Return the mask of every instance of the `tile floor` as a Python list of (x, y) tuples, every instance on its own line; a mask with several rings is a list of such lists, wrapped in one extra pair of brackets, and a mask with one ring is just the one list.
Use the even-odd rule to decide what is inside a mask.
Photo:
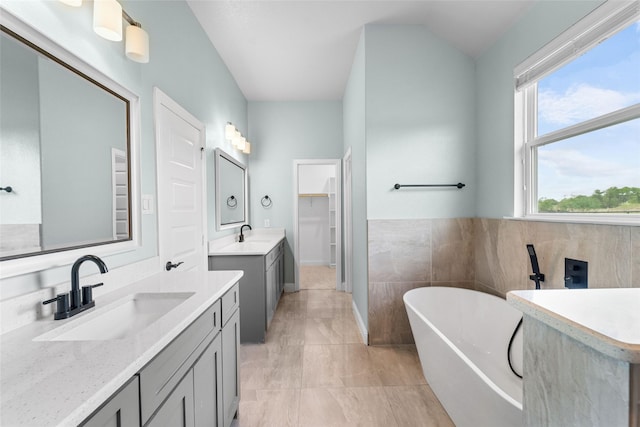
[(331, 290), (336, 288), (336, 269), (328, 266), (308, 266), (300, 266), (300, 289), (326, 289)]
[(241, 395), (238, 425), (242, 427), (272, 426), (276, 427), (297, 426), (385, 426), (454, 426), (424, 379), (415, 347), (411, 345), (377, 347), (364, 345), (352, 312), (351, 295), (331, 290), (303, 290), (283, 295), (267, 335), (266, 344), (249, 344), (241, 346)]

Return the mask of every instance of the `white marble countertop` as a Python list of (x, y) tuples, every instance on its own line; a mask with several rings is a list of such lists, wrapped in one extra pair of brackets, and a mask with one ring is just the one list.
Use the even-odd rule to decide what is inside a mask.
[[(2, 335), (0, 339), (0, 365), (1, 412), (0, 426), (29, 426), (78, 425), (124, 384), (242, 277), (242, 271), (190, 272), (175, 271), (152, 276), (96, 298), (96, 307), (66, 320), (41, 320)], [(92, 314), (111, 303), (132, 294), (140, 292), (194, 292), (192, 296), (137, 334), (123, 339), (104, 341), (37, 341), (33, 339), (70, 322), (82, 322), (83, 317)]]
[(270, 251), (285, 238), (285, 229), (281, 228), (265, 228), (263, 229), (249, 230), (245, 232), (245, 242), (238, 242), (235, 235), (228, 236), (224, 238), (213, 240), (209, 242), (209, 256), (224, 255), (265, 255)]
[(507, 294), (507, 301), (526, 314), (602, 353), (630, 363), (640, 363), (640, 288), (616, 288), (612, 289), (567, 289), (512, 291)]

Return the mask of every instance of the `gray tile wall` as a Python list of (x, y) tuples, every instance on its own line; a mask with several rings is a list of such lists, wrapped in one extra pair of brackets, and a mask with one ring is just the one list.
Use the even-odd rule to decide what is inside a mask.
[(535, 246), (541, 270), (547, 277), (541, 288), (564, 288), (564, 257), (579, 259), (589, 262), (589, 287), (640, 287), (640, 227), (558, 223), (482, 218), (458, 218), (454, 219), (372, 220), (368, 221), (369, 305), (369, 340), (372, 345), (413, 343), (413, 339), (402, 300), (403, 294), (413, 288), (427, 286), (450, 286), (470, 288), (504, 297), (509, 290), (534, 289), (534, 283), (528, 278), (532, 271), (525, 244), (531, 243)]

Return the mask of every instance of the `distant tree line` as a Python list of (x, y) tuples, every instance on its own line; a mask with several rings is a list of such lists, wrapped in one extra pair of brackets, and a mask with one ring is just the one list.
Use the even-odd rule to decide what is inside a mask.
[(560, 200), (541, 198), (538, 204), (538, 210), (543, 213), (584, 212), (628, 211), (640, 212), (640, 188), (636, 187), (612, 187), (604, 191), (597, 190), (590, 196), (580, 195)]

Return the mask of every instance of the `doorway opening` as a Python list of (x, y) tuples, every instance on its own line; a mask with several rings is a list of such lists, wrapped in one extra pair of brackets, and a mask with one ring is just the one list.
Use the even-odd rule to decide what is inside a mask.
[(341, 159), (310, 159), (306, 160), (294, 160), (294, 254), (295, 290), (308, 289), (328, 289), (343, 290), (342, 275), (342, 259), (341, 198), (342, 178)]

